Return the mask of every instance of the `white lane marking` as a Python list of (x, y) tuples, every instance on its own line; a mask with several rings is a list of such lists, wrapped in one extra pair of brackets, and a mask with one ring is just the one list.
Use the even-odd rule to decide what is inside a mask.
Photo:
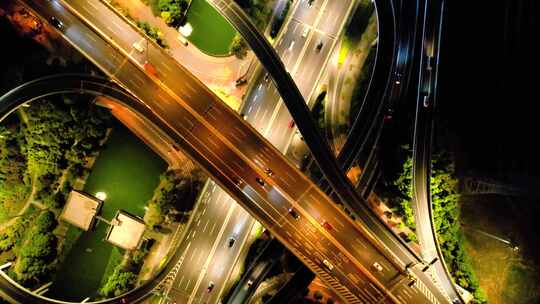
[(205, 232), (208, 225), (209, 220), (206, 221), (208, 222), (206, 222), (202, 231), (204, 233)]

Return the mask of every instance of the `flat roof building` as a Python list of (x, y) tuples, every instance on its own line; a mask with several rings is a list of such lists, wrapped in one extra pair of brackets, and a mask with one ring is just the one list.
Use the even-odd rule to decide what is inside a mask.
[(139, 246), (146, 228), (144, 221), (140, 218), (121, 210), (116, 213), (115, 217), (111, 221), (111, 225), (107, 233), (106, 240), (114, 245), (127, 250), (136, 250)]
[(76, 190), (72, 190), (69, 194), (65, 205), (60, 215), (60, 219), (69, 223), (86, 231), (90, 230), (94, 225), (96, 220), (95, 218), (102, 206), (104, 202), (86, 193)]

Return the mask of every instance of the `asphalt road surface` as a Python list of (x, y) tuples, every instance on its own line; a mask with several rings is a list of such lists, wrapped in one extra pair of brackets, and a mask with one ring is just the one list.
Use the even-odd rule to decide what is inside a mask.
[[(170, 129), (176, 140), (188, 144), (184, 147), (192, 157), (196, 159), (234, 196), (290, 249), (337, 291), (348, 303), (403, 302), (416, 303), (445, 301), (435, 288), (432, 294), (421, 281), (431, 282), (424, 277), (411, 287), (407, 286), (407, 277), (401, 274), (403, 270), (385, 255), (388, 255), (376, 240), (338, 208), (314, 185), (288, 162), (237, 115), (232, 112), (199, 82), (158, 48), (150, 44), (145, 56), (132, 49), (132, 43), (140, 39), (137, 34), (108, 32), (104, 29), (111, 31), (109, 21), (97, 17), (92, 29), (80, 21), (80, 16), (74, 16), (56, 3), (44, 3), (27, 0), (39, 13), (47, 18), (54, 15), (64, 23), (62, 30), (67, 39), (106, 72), (123, 84), (146, 104)], [(144, 61), (150, 61), (158, 70), (157, 77), (148, 75), (141, 66)], [(292, 220), (287, 210), (293, 206), (301, 216), (299, 220)], [(373, 271), (370, 266), (376, 261), (384, 266), (382, 271)], [(272, 169), (274, 177), (264, 175), (265, 166)], [(335, 267), (323, 267), (323, 259), (330, 261)], [(324, 228), (323, 221), (330, 223), (334, 228)], [(256, 178), (263, 179), (261, 183), (255, 182)]]

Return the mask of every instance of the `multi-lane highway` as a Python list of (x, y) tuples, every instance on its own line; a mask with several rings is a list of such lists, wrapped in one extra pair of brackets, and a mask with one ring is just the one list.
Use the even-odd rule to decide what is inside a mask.
[[(137, 34), (122, 33), (121, 37), (113, 33), (104, 33), (105, 20), (98, 20), (94, 23), (83, 23), (76, 11), (69, 11), (57, 4), (26, 0), (30, 5), (47, 19), (54, 14), (65, 24), (62, 30), (66, 38), (107, 73), (123, 84), (138, 97), (167, 125), (172, 137), (183, 144), (186, 151), (204, 167), (209, 173), (258, 218), (283, 242), (313, 270), (338, 291), (341, 296), (349, 302), (403, 302), (418, 303), (430, 301), (443, 303), (444, 299), (436, 288), (427, 288), (423, 282), (430, 284), (430, 279), (418, 274), (419, 280), (411, 287), (407, 284), (412, 278), (402, 274), (402, 267), (393, 261), (390, 254), (366, 231), (342, 212), (321, 192), (239, 117), (233, 113), (199, 82), (151, 43), (148, 48), (146, 58), (141, 59), (131, 47)], [(141, 66), (146, 59), (156, 65), (159, 79), (147, 75)], [(293, 219), (287, 212), (293, 206), (300, 216), (298, 220)], [(376, 271), (370, 268), (375, 261), (384, 266), (382, 271)], [(275, 174), (268, 176), (263, 171), (270, 167)], [(334, 267), (323, 266), (323, 259), (328, 260)]]
[(433, 264), (434, 271), (445, 291), (454, 304), (463, 302), (444, 262), (444, 257), (438, 244), (436, 231), (434, 226), (430, 184), (431, 172), (431, 147), (434, 129), (433, 114), (437, 96), (438, 59), (445, 4), (445, 0), (438, 1), (423, 1), (423, 12), (422, 37), (419, 52), (418, 69), (416, 91), (416, 110), (413, 147), (413, 194), (412, 205), (415, 217), (416, 231), (424, 258), (430, 260), (439, 259)]

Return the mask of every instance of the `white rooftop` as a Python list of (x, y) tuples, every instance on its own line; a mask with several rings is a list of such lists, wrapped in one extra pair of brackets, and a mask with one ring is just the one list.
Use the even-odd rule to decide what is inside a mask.
[(138, 247), (143, 236), (146, 226), (143, 220), (128, 213), (123, 211), (118, 211), (114, 219), (113, 218), (107, 235), (106, 240), (114, 245), (127, 250), (133, 250)]
[(100, 200), (88, 194), (74, 190), (69, 193), (69, 196), (60, 216), (60, 219), (69, 223), (86, 231), (88, 231), (92, 226), (96, 215), (99, 211), (103, 202)]

